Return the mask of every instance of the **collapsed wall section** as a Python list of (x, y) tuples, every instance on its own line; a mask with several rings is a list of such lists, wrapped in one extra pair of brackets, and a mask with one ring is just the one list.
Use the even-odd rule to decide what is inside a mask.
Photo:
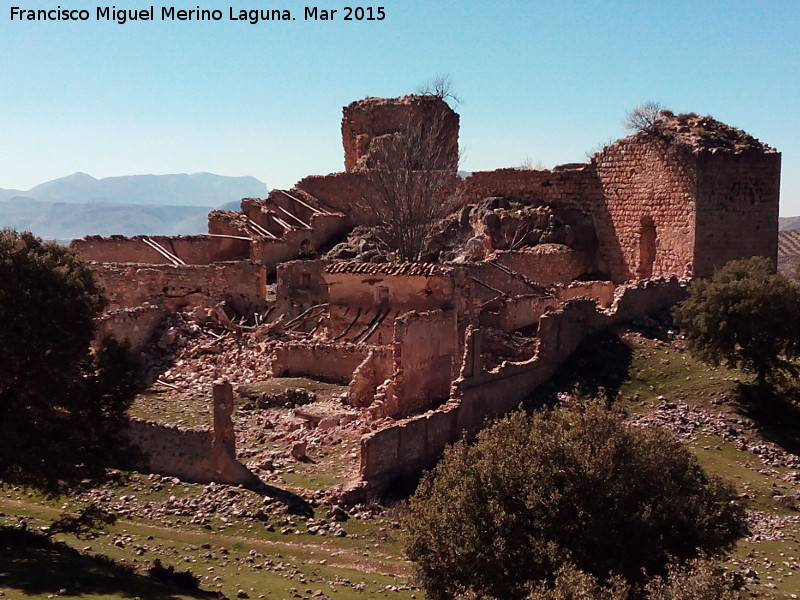
[(437, 310), (420, 313), (414, 311), (406, 313), (395, 320), (392, 344), (392, 379), (385, 389), (381, 405), (374, 408), (373, 415), (394, 417), (416, 413), (441, 403), (449, 397), (450, 386), (455, 374), (455, 359), (458, 349), (457, 320), (455, 310)]
[(456, 303), (456, 284), (452, 268), (422, 263), (380, 264), (339, 262), (331, 264), (324, 270), (323, 276), (328, 287), (329, 315), (329, 334), (331, 338), (360, 342), (366, 342), (380, 345), (388, 343), (394, 335), (394, 321), (396, 317), (411, 310), (425, 311), (453, 307)]
[(276, 312), (291, 317), (297, 316), (313, 306), (324, 304), (328, 303), (328, 287), (322, 272), (329, 263), (324, 260), (295, 260), (277, 264), (276, 287)]
[(127, 340), (133, 353), (137, 353), (142, 350), (166, 315), (165, 307), (147, 304), (142, 306), (118, 309), (104, 312), (97, 321), (95, 336), (96, 343), (102, 340), (107, 336), (111, 336), (121, 340)]
[(539, 385), (550, 378), (555, 371), (568, 357), (586, 335), (603, 328), (648, 314), (681, 300), (685, 294), (685, 283), (673, 277), (665, 280), (653, 280), (618, 288), (612, 308), (603, 310), (590, 300), (580, 299), (569, 301), (558, 309), (543, 316), (539, 323), (539, 345), (533, 358), (522, 362), (504, 362), (490, 371), (486, 371), (481, 361), (481, 331), (472, 327), (468, 328), (460, 377), (454, 382), (450, 399), (442, 407), (402, 421), (362, 437), (360, 476), (373, 493), (379, 493), (395, 478), (415, 473), (435, 463), (447, 444), (457, 441), (464, 433), (473, 434), (485, 425), (486, 420), (503, 415), (516, 406)]

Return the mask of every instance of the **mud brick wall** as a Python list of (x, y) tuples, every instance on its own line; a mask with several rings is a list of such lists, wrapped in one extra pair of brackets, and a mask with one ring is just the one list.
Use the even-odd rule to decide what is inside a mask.
[(495, 251), (495, 259), (498, 263), (531, 280), (543, 284), (568, 283), (583, 274), (587, 271), (586, 257), (583, 252), (577, 251), (565, 246), (554, 244), (543, 244), (523, 250), (507, 251)]
[(95, 337), (98, 342), (103, 339), (106, 335), (110, 335), (120, 340), (127, 340), (130, 344), (132, 352), (137, 352), (141, 351), (165, 316), (166, 312), (163, 307), (150, 305), (121, 309), (104, 312), (98, 321)]
[(409, 128), (424, 127), (434, 127), (435, 131), (431, 138), (441, 150), (438, 165), (424, 165), (425, 168), (456, 170), (458, 163), (458, 150), (459, 116), (441, 99), (431, 96), (406, 96), (399, 98), (388, 99), (382, 98), (369, 98), (355, 102), (343, 108), (342, 135), (345, 156), (344, 160), (346, 171), (350, 172), (360, 168), (370, 168), (369, 155), (380, 145), (393, 143), (393, 136)]
[(272, 370), (275, 377), (309, 376), (346, 385), (350, 383), (356, 370), (366, 359), (372, 347), (364, 344), (297, 342), (293, 343), (278, 343), (273, 346)]
[(263, 301), (266, 294), (266, 275), (264, 267), (248, 261), (217, 263), (210, 265), (190, 265), (184, 266), (116, 264), (111, 263), (93, 264), (92, 268), (99, 283), (107, 292), (110, 302), (110, 309), (128, 308), (142, 305), (146, 303), (165, 306), (172, 310), (190, 306), (212, 306), (223, 300), (227, 300), (240, 311), (249, 305)]
[(746, 151), (738, 154), (728, 152), (704, 153), (700, 155), (697, 166), (698, 180), (697, 190), (694, 259), (694, 275), (704, 277), (712, 275), (715, 269), (734, 259), (752, 256), (764, 256), (776, 263), (777, 250), (781, 155), (775, 152)]

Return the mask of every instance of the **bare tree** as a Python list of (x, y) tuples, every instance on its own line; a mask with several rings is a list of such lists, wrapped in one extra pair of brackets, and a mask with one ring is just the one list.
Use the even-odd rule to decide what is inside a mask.
[(371, 190), (361, 198), (361, 206), (371, 217), (377, 228), (377, 235), (387, 250), (394, 252), (401, 261), (419, 261), (424, 251), (426, 238), (434, 224), (452, 212), (462, 204), (457, 171), (460, 155), (453, 131), (457, 117), (444, 102), (430, 102), (423, 112), (411, 113), (398, 132), (385, 137), (371, 152), (370, 168), (366, 170)]
[(462, 99), (454, 92), (454, 84), (451, 76), (447, 74), (437, 73), (434, 77), (417, 87), (416, 94), (424, 96), (431, 96), (439, 98), (452, 105), (458, 105), (462, 103)]
[(659, 121), (663, 120), (665, 111), (663, 106), (659, 103), (654, 101), (647, 101), (629, 111), (626, 116), (624, 123), (625, 128), (630, 131), (637, 132), (643, 131), (648, 132), (652, 132), (655, 126)]

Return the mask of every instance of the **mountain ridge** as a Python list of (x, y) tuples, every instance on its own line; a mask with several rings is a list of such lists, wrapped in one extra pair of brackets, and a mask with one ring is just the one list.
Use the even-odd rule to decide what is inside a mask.
[(133, 175), (97, 179), (86, 173), (78, 172), (71, 175), (42, 183), (26, 191), (0, 188), (0, 227), (9, 227), (19, 230), (29, 230), (43, 238), (64, 241), (87, 235), (187, 235), (207, 232), (207, 213), (215, 208), (238, 209), (239, 199), (246, 197), (265, 197), (269, 191), (266, 185), (253, 177), (229, 177), (206, 173), (157, 175)]
[(0, 188), (0, 202), (19, 196), (52, 202), (78, 203), (95, 202), (184, 206), (217, 206), (229, 202), (234, 198), (265, 196), (269, 191), (266, 184), (251, 176), (231, 177), (204, 172), (189, 174), (184, 173), (160, 175), (149, 174), (107, 177), (99, 180), (81, 171), (42, 183), (26, 191)]

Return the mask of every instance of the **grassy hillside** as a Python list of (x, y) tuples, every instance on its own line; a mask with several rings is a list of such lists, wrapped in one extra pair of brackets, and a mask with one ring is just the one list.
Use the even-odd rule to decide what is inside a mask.
[[(8, 598), (44, 599), (63, 590), (74, 597), (132, 598), (202, 598), (143, 576), (155, 559), (200, 576), (202, 590), (221, 591), (228, 597), (325, 599), (424, 598), (424, 593), (412, 587), (412, 567), (402, 556), (403, 533), (397, 526), (394, 509), (358, 506), (347, 515), (326, 505), (322, 491), (337, 480), (336, 470), (351, 448), (336, 445), (327, 453), (314, 454), (310, 462), (279, 462), (271, 466), (274, 477), (267, 488), (258, 492), (235, 487), (187, 484), (171, 478), (119, 473), (102, 488), (65, 503), (44, 499), (12, 487), (0, 491), (0, 521), (7, 525), (27, 524), (27, 530), (38, 531), (65, 509), (73, 511), (82, 503), (95, 501), (111, 509), (120, 519), (108, 532), (90, 541), (60, 534), (55, 538), (67, 544), (38, 547), (20, 542), (24, 533), (6, 530), (0, 542), (0, 588)], [(727, 566), (743, 575), (754, 597), (795, 598), (800, 588), (800, 412), (788, 397), (757, 397), (746, 376), (734, 370), (709, 368), (693, 359), (666, 320), (646, 319), (633, 326), (590, 338), (555, 378), (531, 399), (530, 405), (567, 397), (577, 383), (592, 394), (601, 390), (618, 401), (638, 425), (667, 427), (687, 443), (707, 469), (735, 483), (749, 510), (750, 536), (740, 544)], [(151, 393), (138, 399), (136, 413), (184, 424), (197, 420), (182, 412), (205, 413), (206, 392), (176, 396)], [(339, 391), (335, 386), (293, 379), (283, 384), (317, 391), (326, 403)], [(249, 422), (279, 423), (279, 413), (266, 411), (267, 420), (249, 407), (238, 414)], [(285, 454), (280, 438), (263, 437), (261, 442)], [(111, 557), (119, 566), (110, 566), (96, 556)], [(245, 440), (252, 436), (237, 426)]]

